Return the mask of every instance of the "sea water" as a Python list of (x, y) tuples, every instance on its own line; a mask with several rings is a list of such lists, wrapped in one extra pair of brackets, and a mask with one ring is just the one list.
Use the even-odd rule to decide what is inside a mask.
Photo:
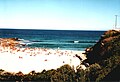
[(103, 33), (105, 32), (103, 31), (91, 31), (75, 30), (40, 30), (24, 29), (0, 29), (0, 38), (15, 38), (13, 37), (19, 38), (20, 42), (26, 44), (28, 48), (29, 47), (33, 47), (32, 48), (36, 47), (43, 48), (58, 49), (58, 48), (64, 50), (78, 50), (82, 51), (89, 47), (93, 46), (100, 38)]

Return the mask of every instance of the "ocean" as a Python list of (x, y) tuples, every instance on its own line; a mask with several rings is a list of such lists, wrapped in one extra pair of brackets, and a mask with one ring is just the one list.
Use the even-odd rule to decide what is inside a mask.
[(101, 36), (105, 31), (91, 31), (75, 30), (40, 30), (24, 29), (0, 29), (0, 38), (19, 38), (20, 42), (26, 44), (28, 48), (29, 47), (34, 48), (34, 47), (45, 48), (55, 49), (68, 50), (77, 50), (82, 51), (89, 47), (93, 46), (100, 38)]

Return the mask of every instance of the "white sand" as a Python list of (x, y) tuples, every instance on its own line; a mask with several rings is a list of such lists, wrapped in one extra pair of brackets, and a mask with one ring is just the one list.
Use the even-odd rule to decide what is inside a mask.
[[(81, 61), (75, 56), (76, 54), (80, 56), (83, 60), (86, 59), (85, 55), (81, 53), (85, 52), (83, 51), (78, 51), (62, 50), (57, 50), (47, 49), (49, 50), (38, 49), (32, 50), (34, 49), (30, 49), (24, 50), (26, 49), (22, 48), (17, 52), (17, 50), (13, 51), (12, 52), (9, 48), (7, 49), (3, 49), (1, 46), (0, 49), (0, 69), (2, 69), (9, 72), (13, 72), (16, 73), (20, 71), (25, 74), (27, 74), (32, 71), (35, 70), (36, 72), (40, 72), (45, 69), (45, 70), (56, 69), (63, 65), (68, 64), (76, 69), (76, 67), (80, 65)], [(83, 69), (85, 69), (84, 67)]]

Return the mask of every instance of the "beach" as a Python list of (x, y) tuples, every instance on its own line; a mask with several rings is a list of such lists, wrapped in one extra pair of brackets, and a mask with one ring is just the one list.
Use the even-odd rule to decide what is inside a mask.
[[(2, 69), (6, 71), (14, 73), (18, 73), (20, 71), (24, 74), (28, 74), (30, 72), (34, 70), (34, 71), (39, 72), (43, 71), (44, 69), (47, 70), (56, 69), (66, 64), (70, 65), (72, 67), (76, 70), (77, 67), (80, 67), (80, 65), (82, 62), (82, 61), (86, 59), (86, 56), (83, 54), (81, 54), (85, 52), (83, 51), (66, 50), (55, 49), (39, 48), (32, 48), (26, 47), (24, 48), (16, 46), (17, 45), (21, 43), (19, 43), (13, 39), (0, 39), (1, 40), (0, 45), (0, 69)], [(85, 69), (85, 66), (81, 65), (82, 69)], [(81, 59), (77, 58), (80, 57)]]

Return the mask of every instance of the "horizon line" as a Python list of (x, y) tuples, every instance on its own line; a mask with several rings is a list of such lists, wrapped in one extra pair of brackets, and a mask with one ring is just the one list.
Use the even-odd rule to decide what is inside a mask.
[[(58, 30), (63, 31), (61, 30), (66, 31), (108, 31), (106, 30), (99, 30), (87, 29), (89, 30), (83, 29), (39, 29), (29, 28), (31, 29), (25, 28), (26, 29), (20, 28), (0, 28), (1, 29), (8, 29), (13, 30), (11, 29), (16, 30)], [(108, 30), (110, 30), (109, 28)], [(112, 30), (112, 29), (111, 28), (111, 30)]]

